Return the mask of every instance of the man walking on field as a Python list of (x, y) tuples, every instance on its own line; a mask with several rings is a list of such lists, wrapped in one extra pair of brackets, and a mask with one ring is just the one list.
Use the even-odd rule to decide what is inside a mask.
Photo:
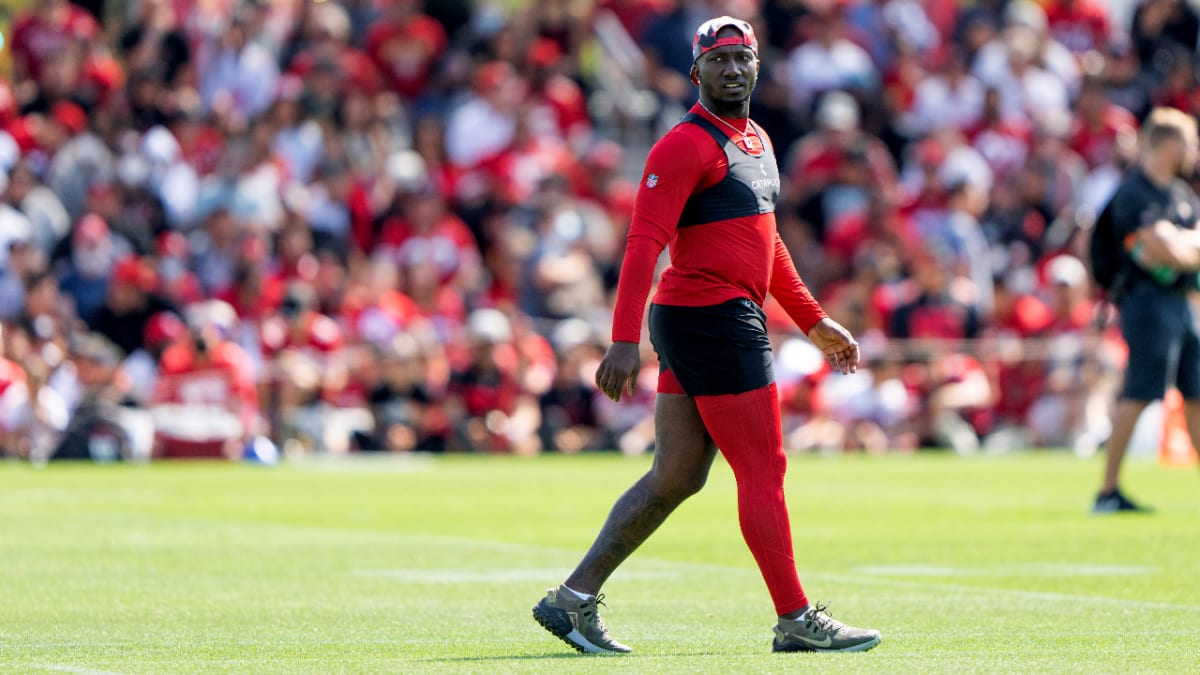
[(1186, 424), (1193, 443), (1200, 443), (1200, 331), (1188, 297), (1197, 291), (1200, 266), (1200, 200), (1186, 181), (1194, 175), (1200, 155), (1200, 138), (1195, 117), (1174, 108), (1157, 108), (1150, 112), (1141, 132), (1141, 163), (1126, 175), (1101, 217), (1110, 219), (1111, 239), (1122, 246), (1119, 272), (1111, 290), (1119, 307), (1121, 333), (1129, 352), (1124, 387), (1115, 406), (1102, 486), (1093, 505), (1093, 513), (1144, 512), (1151, 510), (1129, 499), (1119, 488), (1119, 475), (1138, 417), (1150, 402), (1162, 398), (1169, 386), (1176, 386), (1184, 397)]
[(594, 544), (570, 576), (536, 605), (532, 613), (542, 626), (581, 652), (627, 652), (631, 649), (611, 638), (598, 614), (601, 585), (683, 500), (702, 489), (718, 447), (733, 470), (738, 487), (739, 519), (743, 535), (762, 573), (778, 615), (773, 651), (866, 651), (881, 642), (880, 632), (845, 626), (808, 601), (797, 576), (784, 489), (785, 465), (778, 400), (762, 304), (769, 291), (840, 373), (854, 372), (859, 360), (858, 345), (846, 329), (827, 317), (802, 281), (776, 230), (774, 211), (780, 188), (778, 168), (769, 138), (748, 118), (749, 100), (758, 76), (757, 41), (750, 24), (726, 16), (703, 23), (693, 39), (692, 83), (699, 87), (699, 103), (650, 150), (635, 206), (618, 291), (612, 344), (595, 375), (598, 388), (615, 401), (632, 392), (640, 366), (639, 345), (643, 312), (658, 255), (670, 243), (671, 266), (664, 272), (649, 313), (650, 337), (661, 363), (656, 404), (656, 452), (651, 470), (617, 500)]

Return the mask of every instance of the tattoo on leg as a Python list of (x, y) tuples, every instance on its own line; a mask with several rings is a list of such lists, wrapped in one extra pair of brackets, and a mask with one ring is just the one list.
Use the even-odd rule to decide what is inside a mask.
[(657, 529), (678, 504), (655, 494), (645, 483), (644, 477), (638, 481), (617, 500), (595, 542), (566, 582), (567, 587), (594, 595), (617, 567)]

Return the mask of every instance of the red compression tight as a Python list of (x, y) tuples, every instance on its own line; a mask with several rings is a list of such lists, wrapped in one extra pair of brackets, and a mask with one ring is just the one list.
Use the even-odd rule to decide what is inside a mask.
[(782, 444), (781, 420), (776, 385), (771, 385), (740, 394), (695, 397), (698, 410), (709, 433), (732, 468), (738, 488), (739, 523), (745, 540), (757, 563), (773, 600), (777, 614), (782, 615), (804, 608), (808, 603), (796, 571), (789, 519), (784, 492), (784, 479), (787, 461)]

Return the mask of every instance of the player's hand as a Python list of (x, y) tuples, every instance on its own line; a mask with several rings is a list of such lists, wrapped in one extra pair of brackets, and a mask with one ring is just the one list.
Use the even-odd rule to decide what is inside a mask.
[(595, 378), (597, 387), (613, 401), (618, 402), (623, 394), (630, 396), (633, 394), (640, 368), (639, 344), (628, 342), (614, 342), (605, 355), (598, 368)]
[(846, 374), (856, 372), (860, 359), (858, 344), (848, 330), (831, 319), (825, 318), (812, 327), (807, 334), (809, 339), (824, 355), (831, 368), (836, 371)]

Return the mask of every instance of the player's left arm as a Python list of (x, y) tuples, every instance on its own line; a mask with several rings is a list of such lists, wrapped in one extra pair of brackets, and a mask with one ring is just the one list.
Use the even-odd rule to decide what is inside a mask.
[(822, 351), (831, 368), (844, 374), (856, 371), (860, 358), (858, 344), (848, 330), (828, 317), (801, 278), (780, 236), (776, 233), (774, 262), (769, 290), (796, 324), (803, 330), (816, 347)]

